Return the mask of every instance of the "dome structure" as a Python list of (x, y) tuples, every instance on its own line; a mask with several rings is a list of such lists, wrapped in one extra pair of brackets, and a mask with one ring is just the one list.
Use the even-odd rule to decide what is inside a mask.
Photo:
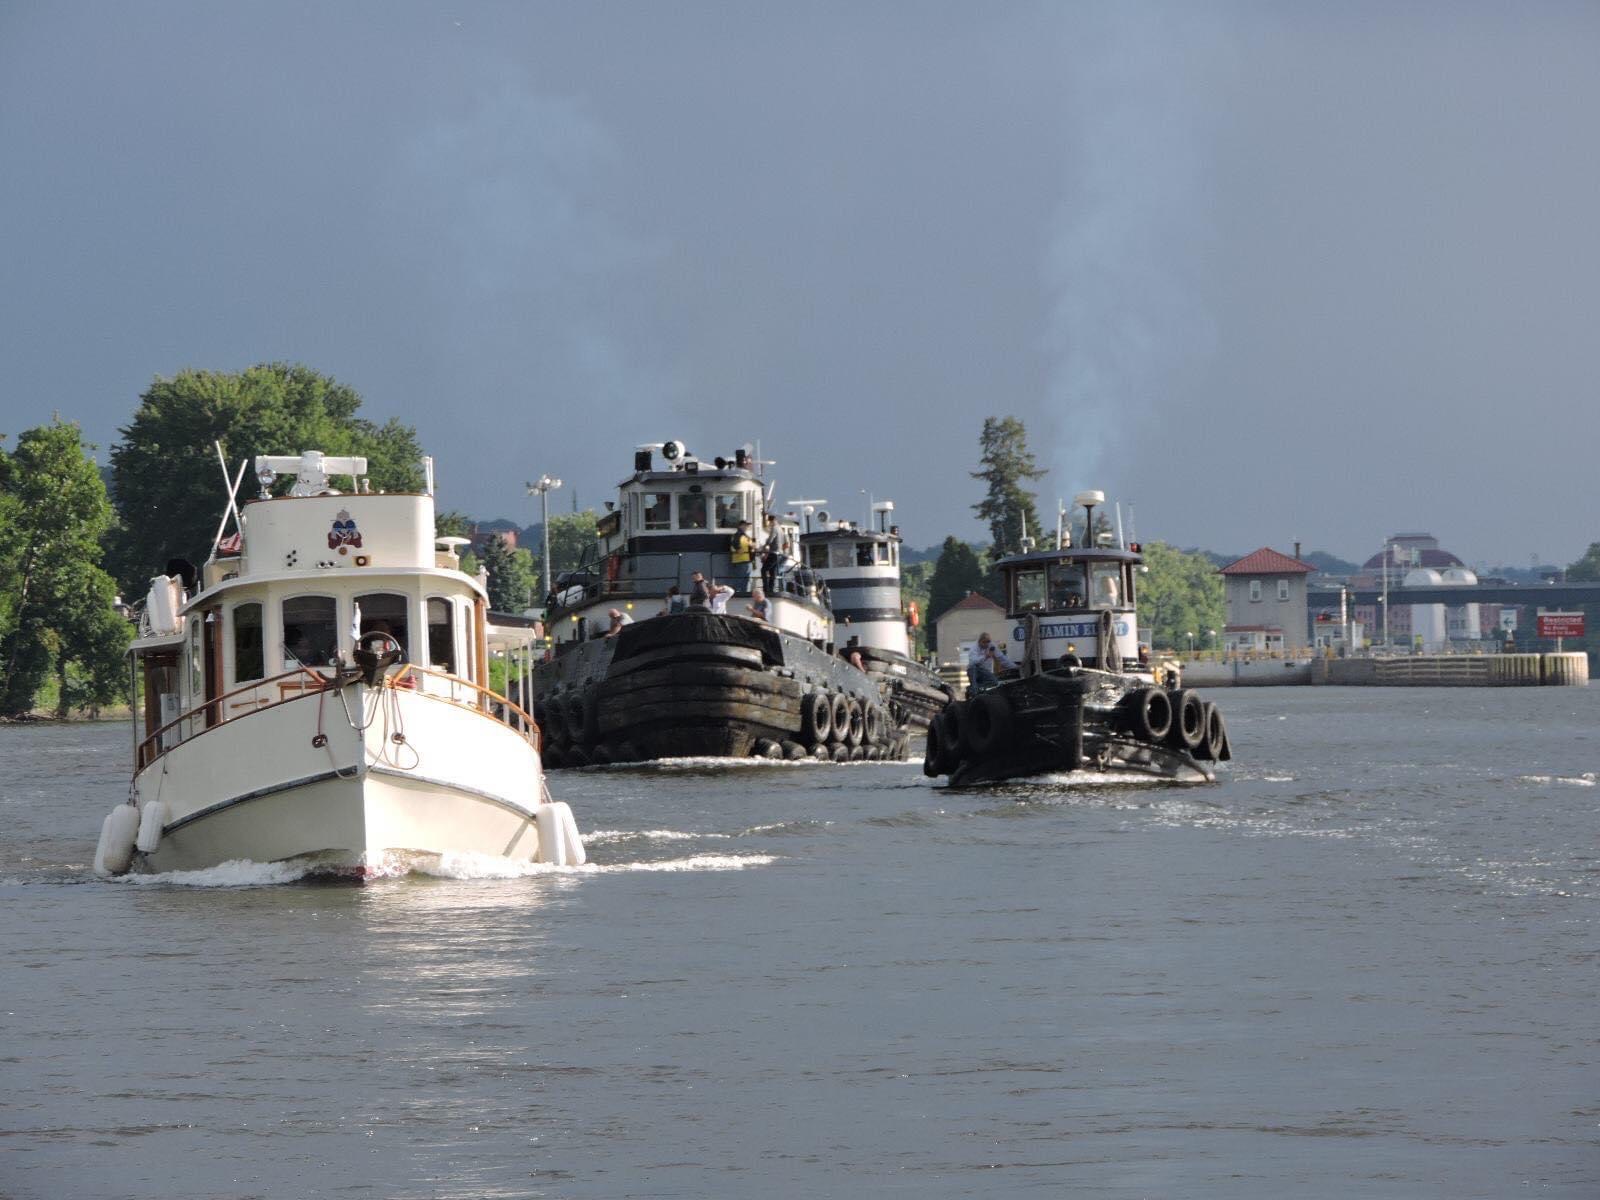
[(1414, 567), (1442, 570), (1466, 565), (1456, 555), (1440, 547), (1437, 538), (1428, 533), (1398, 533), (1387, 539), (1385, 548), (1365, 561), (1362, 569), (1367, 572), (1378, 572), (1384, 569), (1386, 551), (1389, 571), (1396, 571)]
[(1439, 586), (1444, 582), (1443, 577), (1439, 571), (1431, 568), (1417, 568), (1408, 571), (1401, 582), (1403, 587), (1422, 587)]

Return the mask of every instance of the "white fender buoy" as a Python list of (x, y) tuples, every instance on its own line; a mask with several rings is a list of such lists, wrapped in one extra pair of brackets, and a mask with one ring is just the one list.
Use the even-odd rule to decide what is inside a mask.
[(574, 817), (569, 805), (564, 802), (556, 802), (555, 806), (559, 811), (559, 817), (564, 855), (570, 865), (583, 865), (586, 861), (586, 852)]
[(569, 805), (561, 802), (548, 802), (537, 806), (536, 817), (539, 838), (538, 861), (552, 865), (563, 866), (582, 865), (586, 860), (586, 853)]
[(130, 804), (120, 804), (111, 811), (103, 822), (93, 868), (96, 874), (105, 877), (124, 874), (130, 869), (140, 820), (139, 810)]
[(150, 853), (156, 850), (159, 846), (166, 817), (166, 807), (163, 801), (155, 800), (143, 806), (135, 845), (140, 852)]

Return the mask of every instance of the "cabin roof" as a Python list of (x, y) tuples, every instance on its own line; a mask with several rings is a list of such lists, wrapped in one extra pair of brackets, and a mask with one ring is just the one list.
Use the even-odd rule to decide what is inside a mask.
[(1225, 575), (1274, 575), (1299, 573), (1306, 574), (1317, 572), (1316, 567), (1267, 547), (1263, 547), (1219, 569), (1218, 573)]
[(951, 613), (959, 611), (978, 611), (1004, 613), (1003, 608), (987, 597), (977, 592), (969, 592), (966, 596), (948, 607), (933, 619), (938, 620)]
[(1054, 562), (1143, 562), (1142, 555), (1134, 551), (1111, 547), (1106, 548), (1070, 547), (1063, 549), (1052, 549), (1008, 556), (997, 561), (995, 565), (999, 567), (1043, 565)]

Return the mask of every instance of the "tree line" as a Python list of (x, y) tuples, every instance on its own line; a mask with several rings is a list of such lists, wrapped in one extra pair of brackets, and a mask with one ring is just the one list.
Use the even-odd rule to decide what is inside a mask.
[[(220, 515), (221, 473), (212, 444), (222, 443), (227, 461), (318, 448), (332, 454), (365, 456), (374, 489), (420, 491), (422, 450), (415, 429), (393, 419), (380, 423), (364, 418), (356, 390), (300, 364), (266, 363), (238, 372), (188, 370), (150, 383), (101, 470), (77, 425), (57, 419), (19, 434), (9, 452), (0, 443), (0, 717), (99, 709), (129, 697), (125, 650), (134, 632), (117, 594), (137, 602), (172, 558), (198, 562), (206, 555)], [(934, 618), (974, 591), (1004, 605), (995, 561), (1024, 547), (1026, 537), (1048, 546), (1056, 531), (1041, 524), (1032, 483), (1042, 477), (1019, 418), (994, 416), (982, 422), (974, 478), (985, 486), (972, 511), (990, 530), (986, 546), (947, 536), (935, 561), (906, 566), (902, 591), (921, 613), (918, 650), (928, 647)], [(1139, 620), (1157, 647), (1183, 648), (1190, 634), (1222, 628), (1223, 583), (1206, 555), (1147, 542), (1139, 590)], [(462, 568), (486, 571), (492, 606), (510, 612), (536, 605), (549, 588), (533, 550), (492, 537)], [(552, 572), (575, 568), (594, 543), (596, 514), (588, 510), (550, 518)], [(1568, 568), (1572, 580), (1600, 580), (1600, 542)], [(438, 516), (438, 534), (467, 534), (472, 522), (461, 513), (445, 512)]]

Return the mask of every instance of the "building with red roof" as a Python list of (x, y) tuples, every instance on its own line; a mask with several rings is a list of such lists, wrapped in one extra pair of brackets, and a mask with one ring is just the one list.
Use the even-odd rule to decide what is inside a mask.
[(1314, 566), (1265, 546), (1219, 569), (1225, 583), (1226, 623), (1223, 631), (1225, 647), (1231, 651), (1296, 652), (1309, 647), (1307, 608), (1307, 577), (1318, 570)]

